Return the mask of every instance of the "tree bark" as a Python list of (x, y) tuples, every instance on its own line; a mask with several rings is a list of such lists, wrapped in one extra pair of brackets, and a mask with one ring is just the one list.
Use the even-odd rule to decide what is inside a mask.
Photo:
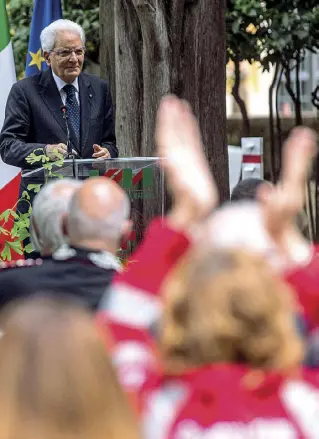
[(269, 94), (268, 92), (269, 100), (269, 122), (270, 144), (270, 165), (271, 163), (270, 169), (271, 179), (274, 184), (277, 180), (276, 159), (276, 147), (275, 134), (274, 117), (273, 98), (273, 94), (277, 80), (280, 66), (279, 63), (276, 63), (275, 70), (272, 83), (269, 88)]
[(115, 0), (100, 0), (100, 40), (104, 41), (103, 48), (100, 52), (100, 58), (101, 74), (102, 78), (107, 79), (110, 85), (113, 100), (115, 103), (116, 91), (115, 62), (115, 35), (114, 14)]
[(142, 40), (138, 17), (131, 2), (126, 0), (115, 0), (114, 16), (116, 17), (115, 36), (115, 61), (114, 68), (116, 80), (116, 131), (117, 141), (121, 155), (131, 157), (143, 155), (141, 148), (143, 123), (143, 77), (141, 52)]
[(195, 0), (185, 2), (180, 72), (181, 78), (181, 95), (190, 102), (199, 120), (208, 159), (216, 180), (222, 201), (229, 199), (228, 152), (226, 142), (226, 43), (225, 20), (225, 4), (223, 0)]
[[(107, 69), (106, 65), (113, 63), (110, 70), (115, 79), (116, 128), (117, 140), (121, 155), (134, 156), (138, 155), (147, 156), (154, 155), (154, 132), (156, 111), (161, 98), (165, 93), (173, 92), (189, 101), (199, 121), (208, 159), (218, 185), (222, 200), (229, 199), (228, 153), (226, 143), (226, 56), (225, 5), (223, 0), (105, 0), (104, 7), (101, 0), (101, 21), (102, 25), (101, 54), (102, 71), (105, 77)], [(113, 43), (114, 57), (102, 53), (112, 48)], [(111, 18), (114, 23), (114, 33), (109, 23)], [(111, 13), (106, 17), (111, 8)]]
[(242, 137), (249, 137), (250, 133), (250, 123), (246, 106), (245, 101), (241, 98), (240, 93), (241, 74), (240, 71), (240, 63), (238, 59), (234, 59), (235, 73), (235, 78), (234, 85), (232, 89), (232, 95), (234, 98), (240, 110), (242, 117), (242, 121), (243, 121), (241, 133)]
[(276, 163), (278, 163), (277, 169), (281, 169), (282, 159), (282, 145), (283, 141), (282, 130), (280, 113), (279, 100), (279, 95), (280, 87), (282, 83), (282, 77), (284, 69), (281, 67), (276, 87), (275, 97), (276, 121), (277, 143), (277, 156), (275, 157)]
[(142, 60), (143, 90), (143, 122), (141, 152), (142, 156), (150, 156), (154, 155), (154, 138), (156, 113), (159, 102), (162, 96), (170, 92), (170, 63), (171, 61), (165, 5), (164, 0), (131, 0), (134, 6), (139, 20), (142, 36), (143, 49)]
[(300, 59), (300, 55), (298, 54), (297, 58), (296, 67), (296, 94), (295, 109), (296, 121), (296, 125), (302, 125), (303, 122), (302, 117), (301, 96), (300, 72), (300, 67), (301, 63)]

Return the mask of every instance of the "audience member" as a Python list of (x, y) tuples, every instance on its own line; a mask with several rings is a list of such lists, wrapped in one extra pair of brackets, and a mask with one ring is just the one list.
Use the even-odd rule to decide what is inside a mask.
[(81, 181), (65, 178), (61, 180), (52, 181), (43, 186), (38, 194), (35, 196), (32, 207), (32, 211), (30, 224), (31, 242), (35, 250), (39, 252), (42, 256), (51, 256), (57, 249), (66, 244), (66, 237), (63, 231), (63, 219), (67, 214), (70, 201), (75, 191), (82, 185)]
[(244, 200), (248, 201), (248, 200), (252, 201), (258, 199), (258, 192), (259, 188), (263, 185), (268, 185), (272, 184), (265, 180), (257, 178), (249, 178), (240, 181), (234, 188), (231, 195), (231, 202), (244, 201)]
[[(249, 178), (241, 181), (235, 186), (231, 195), (231, 203), (244, 202), (259, 202), (259, 192), (262, 187), (266, 184), (266, 188), (271, 188), (272, 184), (265, 180), (257, 178)], [(296, 216), (295, 222), (299, 230), (304, 234), (308, 234), (308, 225), (309, 227), (307, 216), (304, 210), (301, 210)]]
[(110, 359), (106, 353), (105, 346), (89, 315), (73, 301), (59, 300), (52, 298), (35, 297), (20, 303), (10, 305), (0, 317), (0, 324), (4, 334), (0, 342), (0, 409), (1, 413), (0, 430), (1, 439), (23, 438), (28, 439), (139, 439), (139, 431), (126, 399), (117, 381)]
[[(122, 385), (130, 392), (135, 392), (141, 406), (145, 437), (170, 438), (200, 437), (204, 435), (220, 437), (248, 437), (315, 438), (318, 434), (318, 425), (314, 424), (319, 406), (317, 376), (304, 371), (300, 365), (303, 357), (303, 346), (295, 328), (293, 316), (297, 308), (291, 298), (288, 286), (276, 276), (262, 256), (250, 256), (235, 250), (211, 251), (209, 241), (198, 240), (205, 218), (217, 202), (216, 189), (207, 175), (207, 166), (205, 162), (197, 124), (187, 105), (173, 98), (166, 98), (160, 106), (157, 125), (158, 154), (168, 157), (164, 162), (169, 186), (174, 199), (172, 211), (163, 223), (154, 222), (143, 243), (132, 257), (137, 262), (115, 277), (109, 298), (98, 318), (98, 324), (105, 325), (112, 332), (114, 343), (114, 359)], [(303, 190), (309, 162), (314, 153), (315, 140), (311, 132), (304, 129), (293, 133), (285, 152), (284, 173), (281, 184), (261, 199), (261, 219), (267, 232), (276, 245), (276, 250), (285, 260), (290, 269), (299, 270), (303, 273), (309, 270), (290, 248), (286, 238), (292, 236), (290, 226), (303, 201)], [(148, 328), (161, 314), (161, 298), (159, 294), (163, 284), (178, 261), (188, 251), (191, 241), (197, 241), (197, 246), (189, 252), (179, 269), (173, 271), (163, 290), (164, 316), (160, 324), (159, 340), (160, 354), (156, 353)], [(187, 178), (192, 170), (192, 188)], [(179, 162), (183, 152), (183, 167)], [(300, 168), (294, 169), (298, 161)]]
[[(61, 203), (52, 203), (50, 213), (57, 212), (52, 216), (60, 219), (52, 228), (52, 236), (50, 242), (49, 231), (45, 221), (45, 210), (42, 214), (41, 221), (35, 222), (39, 229), (37, 237), (43, 253), (52, 245), (56, 246), (64, 241), (69, 244), (60, 247), (52, 256), (32, 261), (26, 261), (24, 266), (12, 268), (11, 264), (3, 264), (4, 268), (0, 269), (0, 306), (4, 305), (9, 301), (32, 294), (40, 290), (63, 294), (69, 294), (82, 300), (85, 306), (93, 310), (97, 308), (106, 286), (110, 283), (115, 272), (121, 270), (121, 265), (115, 254), (120, 245), (120, 241), (129, 233), (131, 225), (129, 218), (130, 210), (130, 203), (124, 191), (115, 183), (111, 180), (101, 177), (87, 180), (77, 188), (69, 202), (69, 212), (65, 215), (61, 226)], [(39, 199), (35, 207), (36, 221), (42, 205)], [(52, 186), (45, 193), (50, 193)]]

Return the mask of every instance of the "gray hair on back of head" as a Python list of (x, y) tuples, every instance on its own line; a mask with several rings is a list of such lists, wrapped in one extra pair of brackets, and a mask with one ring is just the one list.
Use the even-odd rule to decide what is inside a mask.
[(105, 217), (101, 219), (97, 219), (89, 216), (84, 212), (79, 205), (77, 196), (75, 193), (70, 203), (68, 218), (67, 219), (69, 234), (74, 239), (102, 239), (111, 240), (116, 243), (120, 240), (123, 230), (123, 226), (126, 220), (128, 220), (130, 215), (130, 200), (126, 193), (120, 203)]
[(85, 38), (85, 33), (82, 27), (78, 24), (72, 21), (64, 19), (60, 19), (53, 22), (48, 26), (43, 29), (40, 36), (41, 45), (43, 52), (49, 52), (54, 49), (57, 35), (58, 32), (70, 32), (79, 35), (81, 39), (83, 46), (85, 46), (86, 36)]
[[(72, 190), (62, 195), (59, 190), (66, 186), (68, 186), (77, 190), (82, 184), (82, 182), (72, 179), (64, 178), (66, 179), (52, 181), (44, 185), (34, 199), (32, 208), (31, 235), (31, 242), (36, 251), (42, 252), (46, 249), (52, 249), (53, 252), (66, 243), (62, 228), (62, 217), (68, 210), (71, 199), (74, 193)], [(32, 222), (35, 223), (38, 232), (36, 233), (32, 226)]]

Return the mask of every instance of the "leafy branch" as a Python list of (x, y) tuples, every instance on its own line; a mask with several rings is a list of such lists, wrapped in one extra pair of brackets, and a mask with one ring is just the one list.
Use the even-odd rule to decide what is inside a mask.
[[(31, 243), (23, 248), (23, 241), (30, 237), (29, 229), (32, 210), (30, 193), (38, 194), (43, 184), (29, 184), (19, 200), (15, 204), (12, 208), (6, 210), (0, 214), (0, 236), (5, 236), (5, 244), (0, 253), (0, 260), (5, 261), (11, 261), (13, 252), (23, 256), (24, 252), (29, 254), (34, 250)], [(53, 167), (62, 167), (64, 163), (64, 156), (57, 151), (54, 151), (57, 160), (53, 162), (43, 153), (43, 149), (35, 149), (26, 159), (26, 162), (30, 165), (37, 165), (44, 168), (46, 171), (48, 179), (55, 178), (63, 178), (63, 176), (57, 172), (53, 171)], [(28, 210), (25, 214), (18, 211), (19, 204), (23, 202), (28, 204)]]

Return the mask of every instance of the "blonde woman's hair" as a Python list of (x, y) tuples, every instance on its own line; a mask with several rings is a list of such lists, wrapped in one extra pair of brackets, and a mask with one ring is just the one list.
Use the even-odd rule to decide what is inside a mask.
[(139, 435), (137, 425), (128, 405), (126, 398), (118, 383), (104, 344), (93, 323), (92, 317), (81, 308), (70, 302), (49, 298), (34, 298), (9, 308), (0, 318), (0, 326), (4, 332), (0, 340), (0, 439), (138, 439)]
[(198, 366), (217, 362), (244, 363), (252, 367), (267, 369), (285, 369), (298, 365), (303, 357), (303, 346), (296, 332), (294, 318), (295, 305), (290, 289), (280, 279), (275, 277), (268, 266), (262, 259), (242, 251), (221, 250), (217, 251), (202, 249), (195, 251), (191, 251), (175, 270), (164, 286), (165, 307), (160, 338), (160, 343), (166, 369), (172, 373), (177, 373), (184, 368)]

